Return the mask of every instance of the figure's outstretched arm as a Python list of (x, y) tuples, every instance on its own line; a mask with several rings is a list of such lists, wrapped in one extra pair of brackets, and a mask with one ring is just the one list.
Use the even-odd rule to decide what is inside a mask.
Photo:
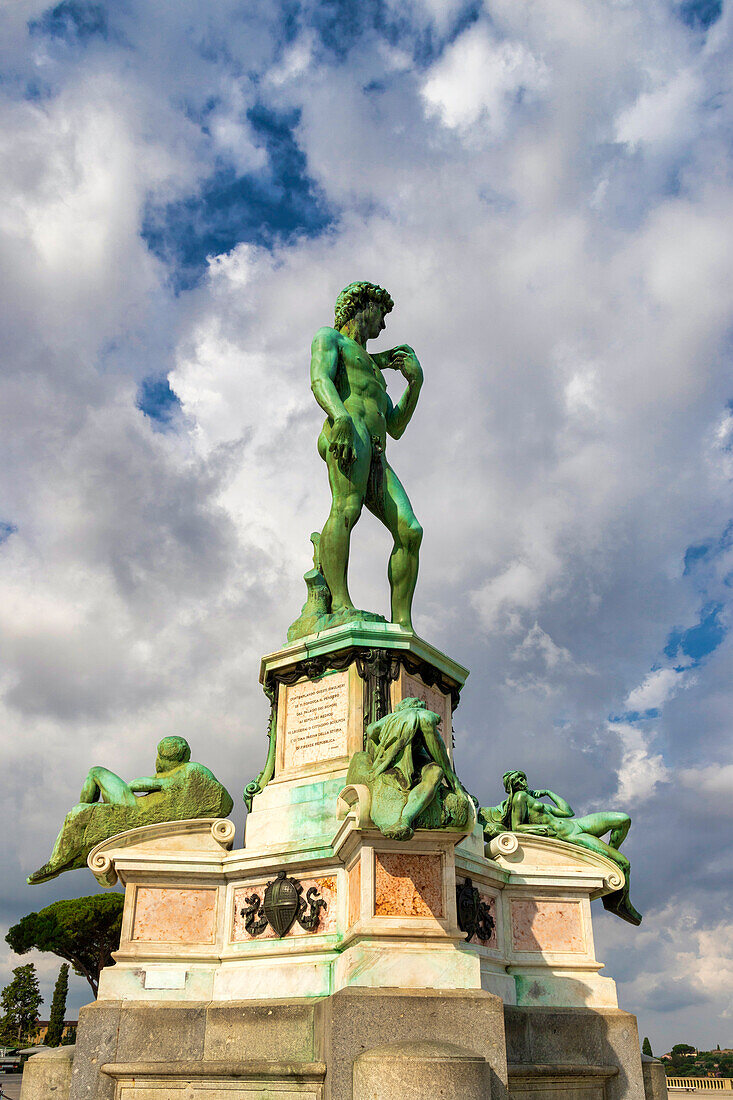
[(162, 789), (163, 784), (160, 780), (154, 777), (142, 777), (130, 781), (128, 785), (131, 790), (136, 793), (145, 793)]
[(566, 818), (574, 817), (574, 812), (568, 802), (560, 796), (548, 790), (530, 792), (537, 798), (549, 798), (555, 805), (551, 807), (545, 807), (545, 809), (557, 817)]
[(396, 405), (390, 405), (387, 415), (387, 430), (390, 436), (396, 439), (400, 438), (408, 424), (415, 410), (423, 380), (422, 368), (413, 350), (408, 345), (401, 345), (384, 354), (384, 367), (400, 370), (408, 385)]

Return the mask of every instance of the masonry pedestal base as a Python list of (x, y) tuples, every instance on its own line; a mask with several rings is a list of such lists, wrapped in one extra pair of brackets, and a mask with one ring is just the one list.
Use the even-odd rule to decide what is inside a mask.
[(503, 1005), (499, 998), (485, 991), (379, 990), (344, 989), (326, 997), (253, 1002), (168, 1002), (104, 1001), (82, 1008), (69, 1100), (306, 1100), (411, 1100), (420, 1096), (440, 1096), (457, 1100), (559, 1099), (568, 1100), (660, 1100), (657, 1095), (646, 1097), (635, 1017), (618, 1010), (527, 1008)]

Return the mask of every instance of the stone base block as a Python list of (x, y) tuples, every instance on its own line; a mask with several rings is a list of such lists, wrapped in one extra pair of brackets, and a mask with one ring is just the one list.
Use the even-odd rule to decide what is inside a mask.
[(638, 1033), (635, 1016), (617, 1009), (587, 1009), (504, 1006), (510, 1093), (523, 1097), (528, 1092), (542, 1091), (544, 1100), (562, 1096), (564, 1100), (645, 1100)]
[(490, 1082), (486, 1060), (482, 1057), (450, 1044), (427, 1041), (417, 1041), (410, 1043), (394, 1043), (368, 1050), (359, 1056), (354, 1063), (353, 1080), (354, 1100), (394, 1100), (395, 1096), (407, 1100), (423, 1100), (427, 1096), (439, 1096), (445, 1100), (483, 1100), (490, 1095)]
[[(651, 1082), (645, 1090), (635, 1017), (618, 1010), (530, 1008), (502, 1005), (500, 998), (481, 990), (346, 988), (328, 996), (286, 1000), (156, 1003), (142, 1001), (100, 1002), (82, 1009), (69, 1100), (264, 1100), (290, 1100), (406, 1100), (426, 1096), (476, 1100), (666, 1100)], [(68, 1100), (64, 1089), (25, 1092), (22, 1100)], [(29, 1064), (41, 1081), (42, 1067), (52, 1061), (34, 1060)]]
[(646, 1100), (667, 1100), (668, 1095), (667, 1086), (667, 1081), (664, 1064), (659, 1060), (642, 1053), (641, 1057), (644, 1086)]
[[(484, 1062), (484, 1092), (466, 1092), (467, 1097), (481, 1096), (483, 1100), (507, 1100), (507, 1077), (502, 1004), (498, 998), (482, 991), (385, 990), (345, 989), (319, 1003), (317, 1014), (327, 1068), (325, 1100), (366, 1100), (372, 1093), (354, 1091), (357, 1081), (360, 1088), (373, 1079), (374, 1062), (358, 1061), (364, 1053), (396, 1042), (402, 1047), (416, 1043), (444, 1044)], [(461, 1096), (432, 1087), (416, 1092), (412, 1082), (407, 1092), (392, 1091), (389, 1100), (401, 1100), (419, 1096)], [(454, 1075), (474, 1073), (474, 1090), (478, 1074), (477, 1063), (469, 1063), (472, 1068), (453, 1066)], [(393, 1064), (391, 1069), (393, 1086), (405, 1073)], [(434, 1067), (431, 1071), (431, 1086), (437, 1081)], [(373, 1094), (380, 1098), (389, 1094), (382, 1092)]]
[(67, 1100), (70, 1088), (75, 1047), (71, 1045), (41, 1052), (29, 1059), (24, 1070), (21, 1089), (21, 1100)]

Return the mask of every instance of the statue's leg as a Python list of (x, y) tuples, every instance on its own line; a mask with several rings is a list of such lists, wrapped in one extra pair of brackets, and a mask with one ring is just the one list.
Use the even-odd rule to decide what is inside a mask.
[[(604, 908), (614, 913), (630, 923), (640, 925), (642, 918), (631, 902), (629, 897), (630, 889), (630, 863), (627, 857), (614, 847), (588, 832), (578, 832), (566, 838), (569, 842), (606, 856), (619, 866), (625, 875), (625, 884), (621, 889), (603, 897)], [(598, 815), (587, 815), (587, 818), (576, 819), (575, 824), (579, 824), (589, 818), (606, 816), (598, 813)], [(604, 831), (608, 831), (607, 825)]]
[(607, 833), (611, 833), (607, 844), (616, 851), (628, 834), (631, 824), (631, 819), (627, 814), (616, 811), (605, 811), (586, 815), (581, 818), (574, 819), (574, 823), (581, 831), (596, 837), (600, 837)]
[(90, 769), (82, 789), (79, 800), (80, 804), (96, 803), (101, 798), (103, 802), (112, 805), (120, 805), (133, 807), (137, 805), (136, 797), (126, 782), (114, 773), (105, 768), (97, 766)]
[(321, 569), (332, 595), (332, 612), (355, 608), (348, 592), (347, 576), (351, 531), (358, 520), (363, 506), (369, 470), (371, 451), (371, 444), (357, 435), (355, 442), (357, 458), (350, 468), (348, 476), (341, 470), (335, 457), (327, 448), (319, 448), (327, 463), (332, 499), (331, 512), (321, 533), (319, 545)]
[(380, 500), (369, 496), (366, 501), (367, 507), (386, 525), (394, 540), (394, 546), (389, 560), (388, 575), (391, 591), (391, 603), (392, 621), (412, 631), (411, 610), (418, 572), (419, 553), (423, 532), (400, 480), (385, 460), (383, 489)]
[(401, 821), (412, 829), (414, 821), (420, 814), (432, 801), (435, 796), (443, 776), (443, 770), (438, 764), (429, 764), (422, 769), (420, 782), (411, 790), (406, 804), (401, 816)]

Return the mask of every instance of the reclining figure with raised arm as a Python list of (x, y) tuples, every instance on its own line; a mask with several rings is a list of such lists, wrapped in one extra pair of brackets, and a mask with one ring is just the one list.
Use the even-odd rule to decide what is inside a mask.
[[(577, 818), (566, 800), (549, 790), (533, 790), (529, 788), (526, 774), (519, 769), (504, 773), (503, 781), (508, 797), (498, 806), (480, 808), (478, 816), (483, 826), (485, 839), (489, 842), (503, 832), (527, 833), (550, 837), (588, 849), (611, 859), (624, 873), (625, 883), (622, 888), (603, 897), (604, 907), (632, 924), (640, 925), (642, 917), (630, 902), (629, 893), (630, 861), (618, 849), (628, 833), (631, 823), (630, 817), (621, 811), (605, 811), (593, 813)], [(607, 842), (600, 838), (607, 833), (611, 833)], [(549, 798), (552, 805), (540, 800)]]
[(104, 840), (135, 827), (162, 822), (208, 817), (226, 817), (233, 809), (233, 801), (226, 790), (205, 766), (190, 761), (191, 750), (185, 739), (173, 736), (164, 738), (157, 747), (156, 772), (154, 777), (143, 777), (127, 782), (105, 767), (93, 767), (88, 773), (77, 804), (67, 814), (48, 861), (28, 878), (28, 884), (37, 884), (50, 880), (65, 871), (84, 867), (91, 849)]

